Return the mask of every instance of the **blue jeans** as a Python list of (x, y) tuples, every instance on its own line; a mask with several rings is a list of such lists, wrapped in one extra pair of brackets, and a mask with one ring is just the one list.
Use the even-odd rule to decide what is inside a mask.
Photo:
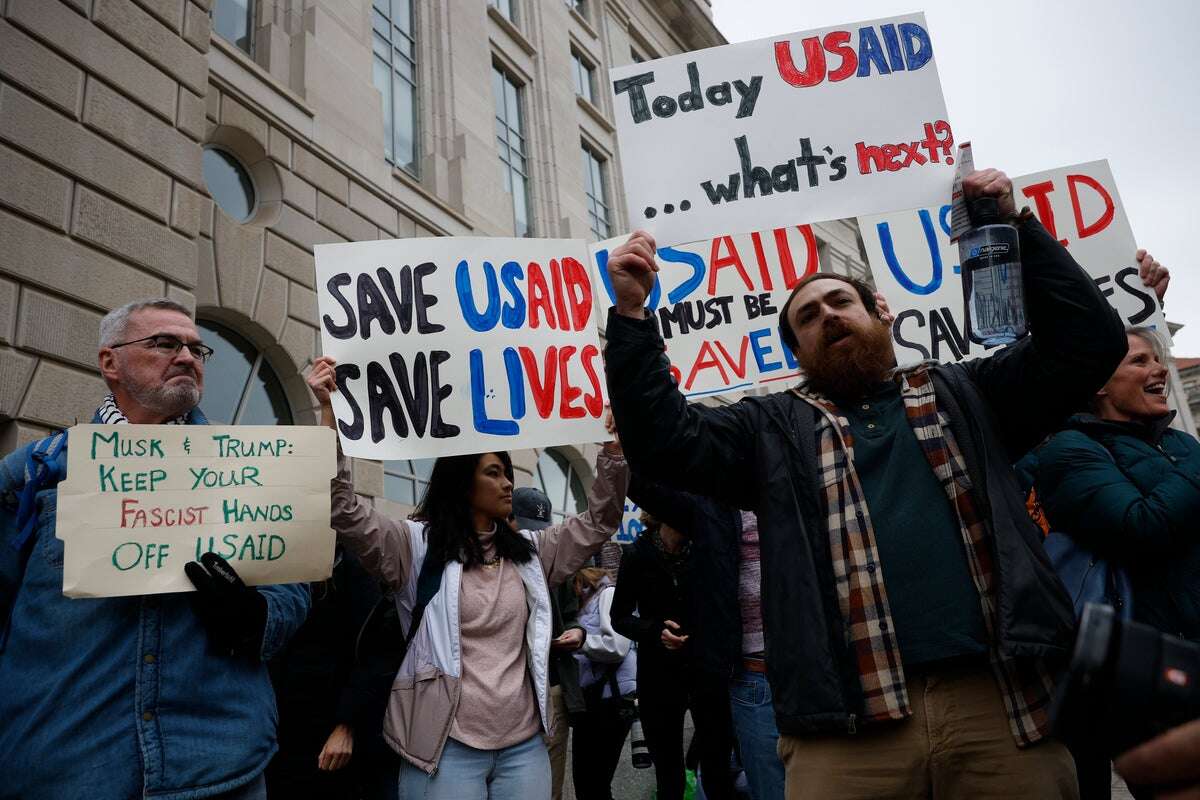
[(744, 670), (730, 681), (730, 692), (733, 723), (740, 750), (742, 763), (754, 800), (783, 800), (785, 791), (785, 779), (784, 766), (778, 755), (777, 748), (779, 736), (773, 708), (771, 690), (765, 675)]
[(436, 773), (432, 777), (406, 761), (402, 763), (399, 780), (399, 800), (540, 800), (551, 797), (551, 776), (548, 752), (543, 736), (539, 733), (524, 742), (499, 750), (481, 750), (470, 747), (452, 739), (447, 740)]

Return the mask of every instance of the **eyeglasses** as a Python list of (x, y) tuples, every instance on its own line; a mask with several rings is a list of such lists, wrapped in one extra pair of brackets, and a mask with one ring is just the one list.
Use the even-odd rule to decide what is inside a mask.
[(109, 346), (113, 349), (147, 341), (146, 349), (155, 349), (160, 354), (174, 356), (185, 346), (194, 358), (204, 364), (214, 354), (213, 349), (201, 343), (185, 343), (176, 337), (169, 335), (155, 335)]

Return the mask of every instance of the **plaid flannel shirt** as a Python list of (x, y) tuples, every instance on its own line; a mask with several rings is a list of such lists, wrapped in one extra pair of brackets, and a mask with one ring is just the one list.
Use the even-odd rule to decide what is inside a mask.
[[(836, 588), (850, 646), (854, 653), (863, 694), (865, 720), (907, 719), (911, 713), (904, 672), (866, 498), (854, 464), (853, 438), (848, 421), (830, 400), (804, 387), (792, 391), (819, 411), (817, 422), (818, 464), (822, 509), (826, 516)], [(1019, 747), (1038, 741), (1048, 733), (1048, 713), (1053, 683), (1042, 663), (1011, 659), (1000, 654), (996, 630), (995, 578), (988, 522), (980, 515), (971, 496), (972, 481), (945, 414), (939, 411), (928, 365), (895, 371), (894, 378), (899, 381), (907, 420), (936, 477), (942, 485), (958, 519), (971, 576), (979, 596), (990, 645), (990, 661), (1007, 710), (1013, 735)]]

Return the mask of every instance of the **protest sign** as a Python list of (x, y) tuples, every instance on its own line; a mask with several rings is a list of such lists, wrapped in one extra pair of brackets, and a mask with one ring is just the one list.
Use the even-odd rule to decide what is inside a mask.
[(940, 203), (949, 194), (954, 171), (954, 144), (924, 15), (913, 14), (723, 46), (615, 68), (610, 73), (631, 229), (647, 229), (662, 247), (735, 233)]
[[(802, 278), (819, 270), (816, 237), (808, 224), (733, 236), (727, 235), (676, 247), (661, 247), (656, 251), (660, 269), (646, 305), (662, 333), (672, 372), (682, 392), (689, 397), (726, 394), (797, 377), (798, 366), (778, 335), (779, 312), (792, 287)], [(625, 236), (592, 245), (592, 259), (602, 290), (598, 296), (605, 313), (616, 301), (607, 273), (608, 252), (625, 241)]]
[(580, 240), (441, 237), (319, 245), (315, 251), (323, 352), (337, 360), (334, 405), (344, 453), (366, 458), (409, 459), (605, 440), (603, 367), (594, 317), (593, 289), (586, 244)]
[(619, 528), (612, 538), (616, 542), (623, 544), (629, 544), (635, 541), (646, 527), (641, 521), (641, 508), (633, 501), (627, 498), (624, 502), (622, 521)]
[(64, 594), (71, 597), (97, 597), (193, 591), (183, 566), (209, 550), (227, 559), (245, 582), (251, 585), (322, 580), (331, 574), (335, 538), (330, 526), (330, 480), (335, 474), (335, 438), (329, 428), (306, 426), (83, 425), (70, 428), (67, 477), (58, 487), (56, 534), (64, 543)]
[[(858, 222), (876, 285), (886, 298), (896, 317), (892, 330), (899, 361), (903, 364), (930, 358), (942, 361), (957, 361), (985, 354), (986, 350), (966, 337), (964, 302), (957, 246), (950, 242), (950, 205), (943, 205), (859, 218)], [(1135, 256), (1136, 244), (1107, 161), (1095, 161), (1014, 178), (1014, 194), (1018, 207), (1028, 204), (1046, 228), (1064, 244), (1077, 262), (1086, 270), (1127, 324), (1152, 326), (1170, 343), (1170, 336), (1157, 298), (1140, 280)]]

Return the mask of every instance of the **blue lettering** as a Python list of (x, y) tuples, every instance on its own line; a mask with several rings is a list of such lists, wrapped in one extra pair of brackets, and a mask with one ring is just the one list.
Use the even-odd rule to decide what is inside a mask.
[(794, 370), (799, 368), (798, 363), (790, 349), (785, 347), (786, 348), (781, 348), (787, 367)]
[(888, 223), (882, 222), (877, 224), (877, 232), (885, 260), (893, 276), (904, 289), (914, 294), (921, 295), (933, 294), (940, 286), (942, 281), (942, 264), (939, 246), (930, 213), (927, 209), (920, 209), (919, 215), (932, 261), (932, 276), (930, 282), (923, 285), (915, 283), (904, 271), (895, 254), (895, 248)]
[(752, 331), (748, 335), (751, 347), (760, 372), (764, 373), (780, 369), (783, 363), (777, 361), (766, 361), (766, 356), (774, 351), (770, 345), (762, 343), (760, 339), (773, 333), (769, 327)]
[(890, 24), (881, 26), (881, 30), (886, 46), (892, 71), (903, 71), (905, 67), (899, 39), (894, 25)]
[(490, 262), (485, 261), (483, 265), (487, 295), (487, 307), (482, 313), (478, 312), (474, 302), (468, 264), (464, 258), (458, 265), (455, 278), (456, 289), (463, 317), (472, 330), (482, 332), (493, 329), (499, 320), (500, 310), (500, 298), (495, 270)]
[[(616, 297), (607, 269), (609, 252), (607, 248), (597, 251), (596, 256), (597, 265), (601, 280), (609, 298), (611, 304), (615, 305)], [(656, 310), (661, 294), (661, 282), (656, 274), (655, 282), (648, 299), (647, 307), (652, 311)], [(667, 260), (663, 253), (661, 249), (657, 252)]]
[(518, 353), (514, 347), (506, 347), (503, 353), (509, 386), (510, 400), (510, 408), (513, 420), (522, 420), (526, 412), (525, 384), (522, 364)]
[(900, 23), (899, 30), (902, 37), (907, 70), (914, 71), (924, 66), (932, 58), (932, 46), (927, 32), (919, 25), (915, 23)]
[(706, 265), (704, 259), (698, 254), (677, 250), (673, 248), (660, 248), (657, 253), (664, 261), (688, 264), (694, 269), (692, 275), (668, 294), (668, 302), (673, 305), (685, 300), (693, 292), (703, 284), (706, 271)]
[(517, 435), (520, 429), (518, 424), (514, 421), (492, 420), (488, 418), (485, 406), (486, 389), (484, 379), (483, 357), (481, 349), (471, 349), (469, 356), (469, 365), (471, 377), (471, 386), (473, 421), (474, 426), (477, 432), (494, 435), (508, 436)]
[(884, 57), (883, 49), (874, 28), (868, 26), (859, 29), (860, 40), (859, 45), (859, 65), (857, 77), (868, 77), (871, 73), (871, 64), (875, 64), (876, 68), (881, 75), (886, 75), (892, 73)]
[(517, 280), (524, 280), (524, 271), (521, 265), (515, 261), (508, 261), (501, 266), (500, 281), (512, 296), (513, 303), (505, 302), (501, 313), (501, 320), (504, 327), (511, 329), (519, 329), (524, 325), (526, 313), (526, 305), (523, 293), (517, 285)]

